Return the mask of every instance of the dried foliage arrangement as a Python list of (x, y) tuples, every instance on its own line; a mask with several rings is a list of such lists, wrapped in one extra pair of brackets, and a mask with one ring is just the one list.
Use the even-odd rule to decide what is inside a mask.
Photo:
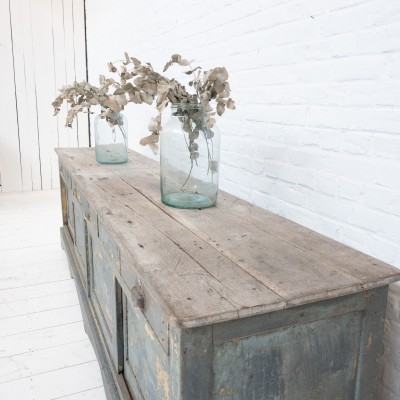
[(118, 74), (118, 79), (100, 77), (100, 86), (96, 87), (87, 82), (75, 83), (60, 89), (60, 94), (52, 104), (56, 115), (60, 110), (61, 105), (65, 100), (70, 106), (66, 120), (66, 126), (71, 126), (76, 115), (85, 110), (89, 111), (92, 106), (102, 105), (102, 117), (106, 118), (110, 124), (117, 124), (115, 113), (121, 112), (128, 103), (146, 103), (150, 105), (155, 104), (159, 114), (150, 120), (148, 127), (150, 134), (139, 141), (143, 145), (149, 145), (155, 154), (158, 150), (159, 135), (162, 129), (161, 122), (162, 113), (169, 103), (202, 105), (205, 115), (199, 115), (198, 110), (187, 108), (178, 109), (178, 115), (182, 116), (183, 128), (189, 135), (188, 147), (192, 159), (196, 157), (196, 147), (195, 140), (201, 131), (206, 139), (213, 136), (212, 128), (216, 122), (215, 115), (222, 115), (226, 108), (235, 110), (235, 104), (230, 95), (230, 86), (228, 80), (228, 73), (225, 67), (217, 67), (204, 72), (201, 66), (191, 67), (192, 61), (188, 61), (178, 54), (173, 54), (162, 71), (166, 72), (174, 63), (188, 69), (184, 73), (192, 78), (188, 83), (191, 89), (192, 94), (180, 83), (175, 79), (170, 79), (155, 71), (150, 63), (144, 63), (126, 53), (120, 65), (116, 66), (112, 63), (108, 64), (109, 72)]
[[(209, 137), (212, 133), (211, 129), (215, 123), (215, 114), (222, 115), (226, 108), (235, 110), (235, 103), (230, 97), (230, 86), (228, 80), (228, 71), (223, 67), (218, 67), (204, 72), (201, 66), (191, 67), (193, 61), (189, 61), (174, 53), (164, 67), (163, 72), (167, 71), (174, 63), (187, 68), (184, 73), (192, 77), (188, 84), (193, 89), (191, 94), (177, 79), (170, 79), (155, 71), (149, 62), (144, 64), (135, 57), (131, 57), (125, 52), (123, 64), (118, 68), (111, 63), (108, 64), (110, 72), (119, 74), (119, 88), (115, 91), (114, 95), (126, 96), (128, 102), (153, 104), (154, 101), (159, 114), (150, 120), (148, 127), (150, 135), (141, 139), (140, 144), (150, 146), (155, 154), (158, 149), (157, 144), (161, 130), (161, 117), (162, 113), (169, 103), (177, 104), (201, 104), (206, 114), (205, 121), (200, 121), (200, 117), (195, 109), (186, 108), (180, 111), (186, 121), (183, 129), (192, 135), (189, 146), (193, 143), (193, 136), (198, 135), (199, 130), (206, 130), (205, 135)], [(216, 110), (212, 108), (211, 102), (216, 102)], [(190, 126), (194, 123), (194, 129)]]
[(53, 101), (52, 105), (54, 109), (54, 115), (58, 114), (64, 101), (70, 105), (66, 118), (66, 126), (71, 127), (74, 120), (79, 112), (90, 112), (91, 107), (101, 105), (101, 117), (106, 119), (110, 125), (118, 125), (122, 119), (118, 118), (117, 113), (122, 110), (127, 103), (124, 96), (120, 96), (108, 93), (114, 91), (120, 87), (115, 83), (113, 79), (108, 79), (100, 75), (100, 83), (99, 87), (93, 85), (86, 81), (78, 82), (65, 86), (59, 90), (60, 92), (59, 96)]

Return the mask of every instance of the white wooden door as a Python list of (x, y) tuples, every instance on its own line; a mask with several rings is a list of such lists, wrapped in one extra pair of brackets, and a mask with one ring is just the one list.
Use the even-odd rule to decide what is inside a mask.
[(64, 127), (65, 107), (58, 117), (53, 117), (51, 102), (57, 95), (58, 89), (66, 84), (86, 79), (85, 23), (84, 8), (84, 0), (0, 0), (0, 75), (2, 84), (0, 90), (0, 191), (40, 190), (58, 187), (58, 162), (54, 151), (55, 147), (89, 146), (88, 115), (79, 116), (72, 129)]

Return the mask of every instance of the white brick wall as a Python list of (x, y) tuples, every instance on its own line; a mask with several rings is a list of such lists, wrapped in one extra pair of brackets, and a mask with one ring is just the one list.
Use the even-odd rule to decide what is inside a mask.
[[(172, 53), (179, 52), (186, 58), (195, 58), (205, 69), (223, 64), (229, 71), (233, 97), (237, 104), (237, 111), (226, 113), (218, 123), (223, 134), (222, 147), (221, 188), (400, 268), (400, 2), (396, 0), (296, 0), (259, 0), (145, 1), (116, 0), (112, 4), (104, 0), (87, 0), (90, 75), (92, 79), (105, 70), (105, 61), (120, 59), (125, 50), (160, 69)], [(133, 107), (127, 112), (130, 123), (130, 147), (151, 156), (151, 152), (137, 145), (139, 138), (146, 133), (147, 119), (155, 113), (149, 106)], [(399, 388), (393, 382), (400, 379), (399, 343), (396, 343), (397, 356), (389, 360), (393, 367), (384, 379), (386, 398), (400, 398)], [(388, 335), (392, 341), (400, 337), (399, 313), (391, 320)], [(399, 303), (399, 296), (394, 294), (389, 298)], [(388, 342), (389, 350), (394, 343)]]

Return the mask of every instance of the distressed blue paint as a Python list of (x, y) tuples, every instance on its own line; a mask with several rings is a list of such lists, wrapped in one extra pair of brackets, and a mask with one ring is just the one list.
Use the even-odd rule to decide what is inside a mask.
[(360, 336), (362, 325), (362, 312), (356, 312), (318, 321), (293, 326), (245, 338), (239, 338), (220, 343), (214, 346), (213, 357), (214, 382), (212, 399), (237, 400), (245, 399), (250, 400), (268, 399), (281, 400), (319, 400), (354, 399), (354, 380), (360, 343)]

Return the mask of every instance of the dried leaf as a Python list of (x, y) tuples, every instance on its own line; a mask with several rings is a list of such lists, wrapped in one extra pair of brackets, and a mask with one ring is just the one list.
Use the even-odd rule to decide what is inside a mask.
[(166, 63), (163, 69), (163, 72), (166, 72), (167, 70), (173, 63), (174, 62), (170, 61)]
[(135, 92), (130, 91), (128, 94), (131, 102), (135, 103), (136, 104), (141, 104), (142, 102), (141, 96), (139, 91), (133, 91)]
[(152, 104), (153, 100), (153, 96), (145, 92), (140, 92), (140, 97), (142, 101), (150, 105)]
[(216, 122), (217, 121), (213, 118), (209, 118), (206, 122), (207, 129), (208, 128), (212, 128)]
[(108, 64), (109, 71), (115, 73), (113, 72), (117, 72), (117, 68), (110, 62)]
[(117, 88), (113, 93), (113, 95), (120, 95), (125, 93), (125, 90), (122, 88)]
[(128, 103), (128, 101), (125, 95), (125, 92), (123, 95), (119, 95), (115, 96), (115, 99), (119, 106), (123, 107), (124, 106)]
[(130, 83), (128, 83), (123, 86), (122, 85), (122, 89), (126, 92), (128, 92), (132, 90), (135, 90), (134, 85), (133, 87), (132, 83), (128, 82)]
[(133, 63), (135, 66), (136, 67), (140, 66), (141, 64), (141, 62), (137, 59), (134, 57), (130, 57), (130, 59)]
[(171, 57), (171, 59), (173, 62), (180, 63), (182, 59), (181, 55), (177, 54), (173, 54)]
[(194, 142), (195, 143), (193, 143), (189, 146), (189, 150), (192, 152), (198, 151), (199, 146), (198, 144)]
[(150, 135), (141, 139), (140, 142), (140, 144), (144, 146), (148, 145), (154, 153), (155, 154), (157, 154), (158, 148), (157, 143), (159, 139), (159, 135), (154, 133)]
[(199, 158), (199, 154), (198, 152), (194, 152), (190, 154), (190, 159), (193, 160), (197, 160)]
[(166, 93), (169, 89), (169, 84), (167, 83), (162, 82), (156, 85), (156, 91), (161, 94), (162, 94)]
[(235, 103), (230, 97), (226, 105), (227, 108), (232, 110), (236, 109)]
[(154, 143), (149, 143), (149, 145), (148, 145), (155, 155), (158, 153), (158, 145)]
[(159, 121), (155, 118), (151, 118), (148, 125), (148, 130), (151, 132), (159, 132), (161, 130), (160, 121)]
[(209, 168), (212, 173), (218, 173), (219, 165), (218, 161), (212, 160), (213, 161), (209, 161)]
[(108, 99), (103, 102), (103, 105), (111, 109), (112, 111), (117, 112), (121, 111), (121, 109), (116, 100), (111, 98), (112, 99)]

